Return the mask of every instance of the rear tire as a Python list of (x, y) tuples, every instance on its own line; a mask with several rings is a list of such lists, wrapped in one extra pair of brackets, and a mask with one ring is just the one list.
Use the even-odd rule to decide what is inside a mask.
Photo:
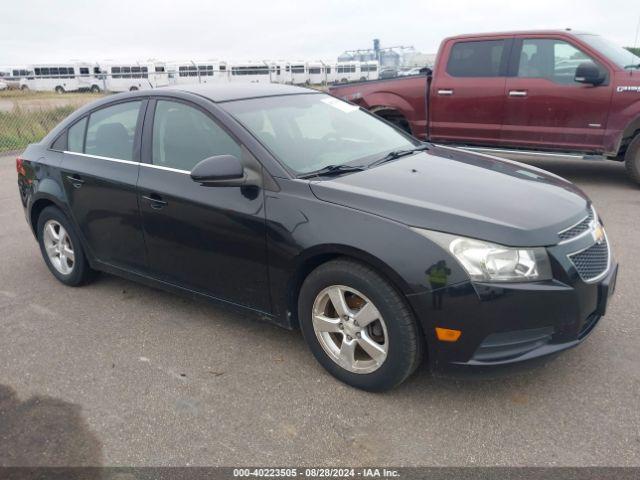
[(392, 110), (384, 109), (372, 112), (381, 118), (393, 124), (411, 135), (412, 135), (411, 129), (409, 123), (405, 117), (400, 113), (396, 111)]
[(138, 91), (138, 88), (134, 86), (133, 86), (131, 87), (130, 87), (129, 91), (131, 92)]
[(98, 93), (100, 92), (100, 88), (96, 85), (92, 85), (91, 89), (89, 90), (93, 93)]
[(635, 183), (640, 185), (640, 134), (637, 134), (636, 136), (629, 146), (625, 155), (625, 165), (627, 172), (629, 176)]
[(48, 206), (40, 213), (37, 223), (37, 236), (41, 252), (45, 262), (50, 271), (59, 281), (68, 286), (79, 286), (88, 282), (94, 278), (96, 272), (91, 269), (85, 255), (82, 245), (74, 227), (61, 210), (53, 206)]
[[(321, 265), (308, 275), (301, 288), (298, 304), (298, 316), (304, 338), (316, 359), (331, 374), (343, 382), (360, 389), (371, 391), (384, 391), (395, 387), (408, 378), (416, 369), (422, 360), (423, 342), (419, 328), (404, 299), (389, 282), (373, 269), (361, 263), (347, 259), (338, 259)], [(345, 302), (342, 308), (334, 306), (336, 290)], [(370, 316), (368, 321), (358, 313), (365, 312), (365, 307), (369, 307)], [(344, 348), (346, 353), (355, 342), (352, 353), (346, 357), (342, 354)], [(323, 302), (323, 296), (331, 298)], [(341, 315), (341, 310), (348, 315)]]
[(58, 94), (62, 94), (65, 93), (65, 89), (61, 86), (56, 86), (55, 88), (55, 92)]

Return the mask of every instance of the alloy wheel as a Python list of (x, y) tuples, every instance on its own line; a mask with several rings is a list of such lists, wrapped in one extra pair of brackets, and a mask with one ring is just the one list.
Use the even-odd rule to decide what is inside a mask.
[(50, 262), (57, 271), (64, 275), (69, 275), (73, 270), (75, 263), (75, 254), (72, 242), (65, 228), (57, 220), (48, 220), (45, 224), (43, 230), (43, 239), (46, 252)]
[(333, 285), (322, 290), (316, 297), (313, 305), (312, 322), (314, 331), (319, 342), (325, 352), (332, 360), (343, 368), (354, 373), (365, 374), (372, 373), (382, 366), (387, 357), (389, 342), (387, 328), (384, 320), (378, 309), (364, 294), (353, 288), (342, 285)]

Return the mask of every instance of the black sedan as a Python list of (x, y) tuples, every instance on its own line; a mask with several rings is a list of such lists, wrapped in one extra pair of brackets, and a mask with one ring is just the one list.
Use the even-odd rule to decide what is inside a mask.
[(591, 202), (578, 188), (557, 176), (514, 162), (421, 142), (357, 107), (317, 91), (290, 86), (233, 84), (162, 89), (111, 96), (78, 110), (17, 159), (18, 185), (26, 214), (51, 273), (64, 284), (77, 287), (93, 278), (96, 271), (108, 272), (162, 288), (234, 304), (288, 328), (300, 328), (314, 356), (332, 374), (351, 385), (368, 390), (386, 390), (404, 381), (426, 356), (431, 368), (504, 365), (558, 352), (581, 343), (603, 315), (618, 273), (603, 226)]

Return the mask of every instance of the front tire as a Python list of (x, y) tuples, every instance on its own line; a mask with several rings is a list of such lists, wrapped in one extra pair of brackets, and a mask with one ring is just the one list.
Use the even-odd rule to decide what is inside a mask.
[(315, 269), (305, 280), (301, 288), (298, 305), (298, 314), (303, 335), (314, 356), (325, 369), (338, 379), (354, 387), (370, 391), (385, 391), (397, 386), (409, 377), (421, 362), (423, 343), (418, 326), (404, 299), (388, 281), (371, 268), (361, 263), (346, 259), (341, 259), (328, 262)]
[(61, 86), (56, 86), (55, 88), (55, 92), (60, 95), (65, 93), (65, 89)]
[(635, 183), (640, 185), (640, 134), (637, 134), (636, 136), (629, 146), (625, 155), (625, 165), (627, 172), (629, 176)]
[(53, 275), (61, 282), (69, 286), (78, 286), (88, 282), (93, 278), (95, 272), (90, 268), (79, 238), (66, 216), (57, 207), (49, 206), (40, 213), (37, 223), (37, 235), (42, 255), (47, 266)]

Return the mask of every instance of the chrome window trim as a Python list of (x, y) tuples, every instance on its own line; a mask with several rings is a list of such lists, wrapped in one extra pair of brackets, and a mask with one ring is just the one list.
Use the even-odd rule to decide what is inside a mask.
[(64, 151), (65, 154), (78, 155), (84, 157), (91, 158), (119, 163), (141, 166), (149, 168), (153, 168), (166, 171), (183, 174), (190, 175), (191, 172), (189, 171), (162, 166), (127, 160), (119, 159), (108, 157), (77, 152), (68, 151)]
[(191, 172), (185, 170), (168, 167), (157, 165), (145, 163), (140, 163), (141, 166), (149, 168), (153, 168), (166, 171), (183, 174), (190, 175)]
[(83, 156), (84, 157), (115, 162), (119, 163), (135, 165), (139, 165), (139, 162), (135, 161), (119, 159), (114, 158), (83, 153), (78, 152), (66, 151), (65, 149), (64, 153), (66, 154)]

